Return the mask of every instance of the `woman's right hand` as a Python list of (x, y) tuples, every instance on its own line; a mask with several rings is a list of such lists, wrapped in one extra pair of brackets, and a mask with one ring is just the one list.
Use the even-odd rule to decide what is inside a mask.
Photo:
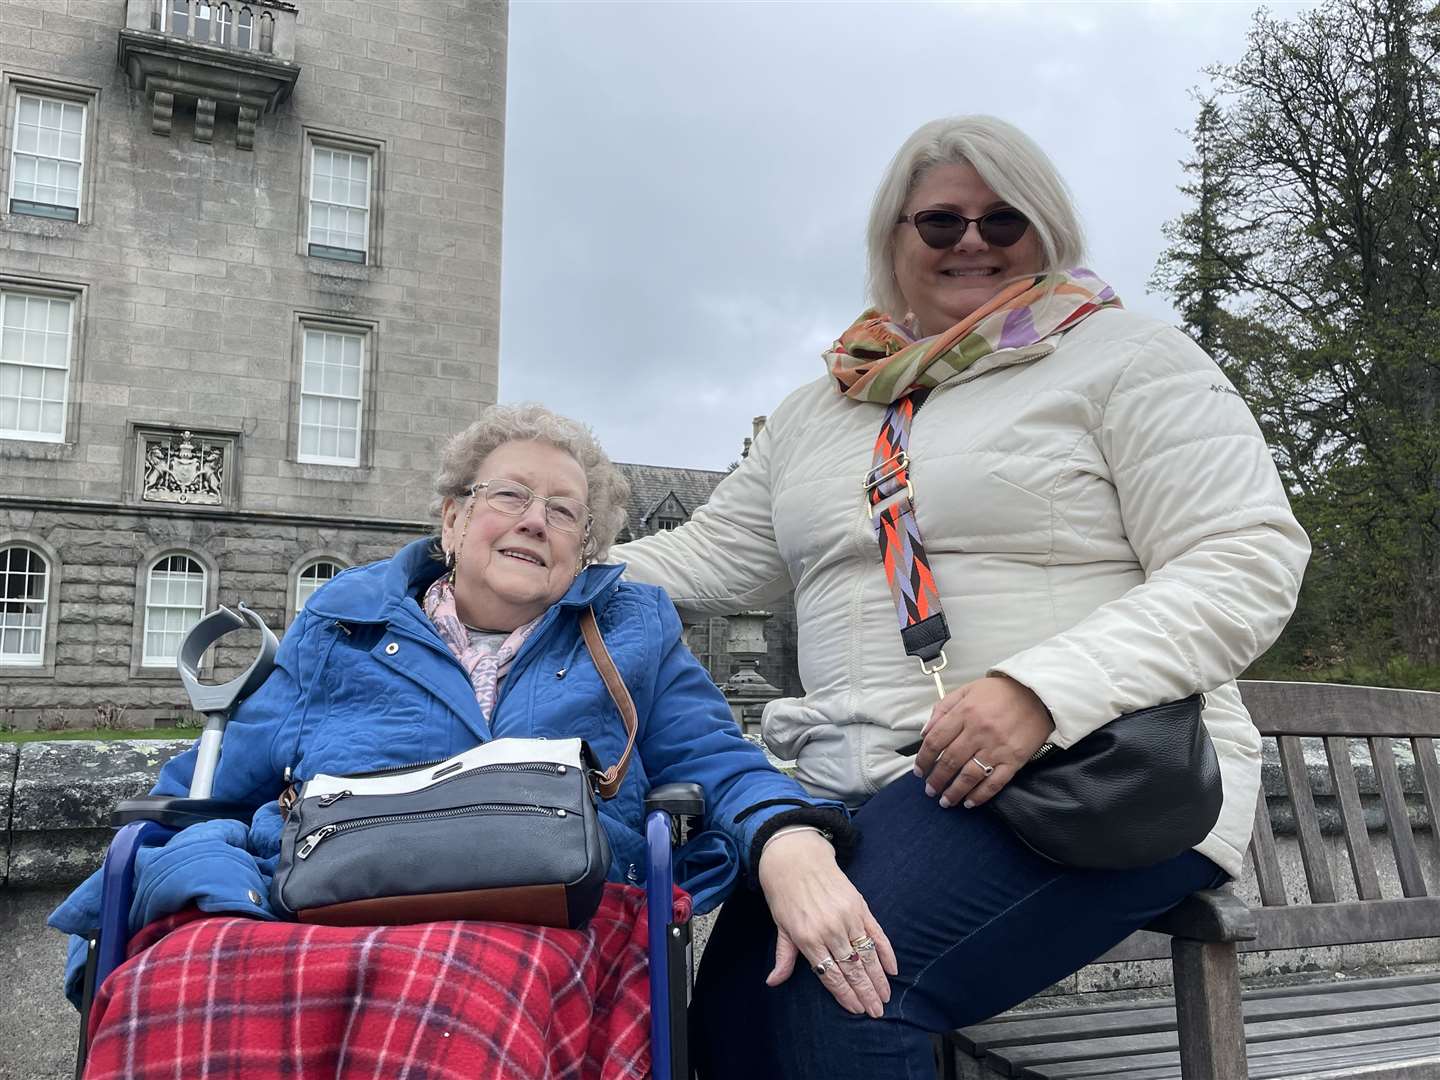
[(887, 976), (899, 973), (892, 947), (861, 895), (837, 865), (832, 845), (816, 831), (804, 830), (775, 836), (763, 849), (757, 873), (777, 929), (776, 962), (765, 983), (775, 987), (790, 977), (798, 955), (803, 955), (826, 988), (847, 1011), (879, 1018), (891, 996)]

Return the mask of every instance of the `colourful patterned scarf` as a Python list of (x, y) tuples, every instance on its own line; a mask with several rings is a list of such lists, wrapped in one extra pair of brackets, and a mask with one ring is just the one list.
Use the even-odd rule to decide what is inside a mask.
[(905, 328), (877, 309), (867, 309), (823, 356), (842, 393), (857, 400), (888, 404), (917, 388), (936, 388), (989, 354), (1004, 349), (1024, 349), (1071, 327), (1100, 308), (1121, 306), (1120, 300), (1108, 285), (1087, 269), (1078, 268), (1014, 282), (976, 311), (943, 334), (917, 340)]
[(498, 682), (508, 670), (513, 659), (542, 616), (514, 630), (502, 639), (496, 634), (472, 634), (458, 614), (453, 583), (448, 572), (435, 581), (426, 592), (422, 606), (441, 638), (466, 671), (485, 720), (489, 722), (498, 691)]

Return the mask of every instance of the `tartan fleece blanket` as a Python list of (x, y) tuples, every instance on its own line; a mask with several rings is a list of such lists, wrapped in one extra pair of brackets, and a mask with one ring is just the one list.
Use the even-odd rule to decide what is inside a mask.
[[(648, 1076), (650, 1063), (645, 894), (638, 887), (609, 884), (596, 914), (584, 931), (458, 921), (375, 928), (326, 927), (206, 915), (192, 908), (149, 925), (131, 941), (129, 959), (105, 982), (92, 1006), (86, 1080), (203, 1080), (324, 1077), (396, 1080), (626, 1080)], [(676, 920), (689, 918), (690, 899), (677, 889), (674, 906)]]

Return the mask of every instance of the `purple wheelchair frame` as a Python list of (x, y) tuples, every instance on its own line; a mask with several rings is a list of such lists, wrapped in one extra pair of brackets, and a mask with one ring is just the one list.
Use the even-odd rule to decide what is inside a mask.
[[(208, 615), (191, 630), (181, 648), (177, 667), (197, 710), (205, 714), (195, 781), (187, 798), (155, 796), (122, 801), (111, 818), (119, 828), (106, 853), (102, 869), (102, 902), (99, 928), (88, 939), (76, 1072), (77, 1080), (82, 1077), (88, 1049), (89, 1012), (96, 991), (126, 957), (136, 857), (142, 846), (161, 844), (189, 824), (220, 818), (249, 818), (253, 808), (209, 798), (211, 782), (219, 757), (221, 738), (232, 708), (261, 684), (272, 669), (277, 640), (260, 617), (241, 603), (237, 614), (224, 607)], [(687, 1012), (691, 986), (691, 926), (673, 921), (673, 852), (686, 819), (704, 814), (703, 790), (696, 784), (670, 784), (651, 790), (646, 798), (648, 956), (650, 971), (652, 1074), (655, 1080), (689, 1080)], [(261, 631), (261, 652), (243, 675), (220, 687), (199, 682), (200, 657), (223, 636), (246, 626)]]

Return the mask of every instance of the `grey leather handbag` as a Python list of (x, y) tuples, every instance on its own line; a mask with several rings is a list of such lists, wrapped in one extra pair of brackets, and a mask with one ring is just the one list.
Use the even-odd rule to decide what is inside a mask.
[(386, 925), (456, 919), (494, 920), (573, 928), (583, 926), (599, 907), (611, 856), (597, 807), (598, 799), (614, 797), (625, 775), (637, 732), (634, 705), (601, 640), (591, 609), (581, 614), (581, 627), (592, 656), (626, 724), (629, 739), (620, 761), (601, 771), (581, 739), (495, 739), (443, 761), (349, 776), (318, 775), (305, 782), (288, 812), (277, 870), (271, 884), (272, 907), (283, 917), (328, 925)]

